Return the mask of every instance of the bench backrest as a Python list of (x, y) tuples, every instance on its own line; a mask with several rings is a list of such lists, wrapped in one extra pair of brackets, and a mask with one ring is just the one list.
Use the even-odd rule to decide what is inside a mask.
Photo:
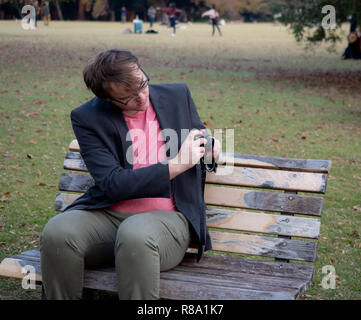
[[(296, 159), (222, 153), (217, 173), (208, 173), (205, 194), (205, 201), (207, 205), (207, 225), (210, 231), (214, 251), (228, 252), (268, 257), (288, 262), (292, 260), (313, 262), (316, 260), (317, 242), (320, 232), (320, 219), (323, 207), (323, 198), (319, 196), (302, 195), (297, 192), (324, 194), (326, 190), (327, 177), (332, 162), (325, 160)], [(81, 157), (77, 141), (73, 140), (70, 145), (64, 161), (64, 169), (74, 171), (70, 173), (62, 173), (58, 190), (77, 193), (59, 193), (56, 197), (55, 208), (58, 212), (63, 209), (94, 184), (92, 177), (86, 173), (87, 169)]]

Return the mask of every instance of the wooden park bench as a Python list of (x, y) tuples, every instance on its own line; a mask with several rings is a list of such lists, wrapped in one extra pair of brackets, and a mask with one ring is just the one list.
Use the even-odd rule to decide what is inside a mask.
[[(190, 248), (181, 264), (172, 270), (161, 273), (160, 288), (160, 297), (166, 299), (295, 299), (310, 286), (313, 278), (317, 249), (317, 242), (320, 232), (320, 219), (323, 207), (323, 198), (308, 193), (324, 194), (331, 162), (326, 160), (297, 159), (222, 153), (217, 173), (208, 173), (205, 194), (205, 201), (207, 205), (207, 221), (213, 245), (213, 251), (205, 254), (199, 263), (196, 262), (194, 249)], [(55, 210), (60, 211), (87, 190), (93, 183), (84, 163), (80, 155), (78, 143), (75, 139), (70, 145), (70, 151), (65, 154), (64, 169), (72, 171), (61, 174), (59, 186), (60, 193), (56, 195)], [(34, 249), (3, 260), (0, 265), (0, 275), (10, 277), (23, 278), (22, 267), (28, 265), (35, 267), (37, 283), (41, 283), (41, 274), (39, 249)], [(84, 288), (103, 290), (117, 292), (117, 283), (114, 268), (99, 268), (85, 271)], [(233, 173), (228, 175), (218, 175), (228, 168), (234, 162)]]

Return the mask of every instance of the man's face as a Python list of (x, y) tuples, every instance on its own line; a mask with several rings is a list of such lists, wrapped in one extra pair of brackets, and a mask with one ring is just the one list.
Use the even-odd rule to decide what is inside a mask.
[(134, 115), (140, 111), (144, 111), (148, 108), (150, 103), (149, 98), (149, 88), (148, 84), (147, 77), (141, 69), (137, 68), (134, 72), (135, 79), (136, 79), (135, 83), (134, 88), (128, 88), (118, 83), (108, 82), (106, 88), (109, 98), (105, 99), (111, 102), (115, 105), (122, 109), (126, 115)]

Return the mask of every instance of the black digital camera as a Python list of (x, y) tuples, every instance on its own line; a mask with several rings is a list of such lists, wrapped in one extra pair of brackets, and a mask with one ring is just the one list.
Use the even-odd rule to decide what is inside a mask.
[(217, 159), (214, 159), (212, 154), (215, 142), (215, 138), (206, 132), (206, 133), (195, 135), (194, 140), (196, 140), (202, 138), (206, 139), (207, 141), (205, 145), (201, 145), (205, 147), (205, 154), (203, 158), (201, 160), (201, 164), (205, 166), (206, 170), (209, 172), (216, 172), (217, 165), (216, 160)]

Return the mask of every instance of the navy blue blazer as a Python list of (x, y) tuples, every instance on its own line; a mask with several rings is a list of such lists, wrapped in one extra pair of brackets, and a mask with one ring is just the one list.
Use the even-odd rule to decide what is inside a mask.
[[(204, 251), (211, 249), (211, 242), (206, 225), (205, 205), (202, 192), (201, 169), (199, 163), (170, 181), (168, 164), (157, 163), (144, 168), (132, 170), (132, 164), (127, 161), (126, 155), (128, 148), (132, 148), (132, 142), (126, 139), (128, 128), (122, 114), (122, 110), (113, 104), (97, 97), (74, 109), (71, 113), (72, 126), (80, 147), (80, 152), (89, 171), (95, 182), (94, 186), (89, 188), (87, 192), (67, 207), (64, 211), (72, 209), (96, 209), (109, 207), (122, 200), (149, 197), (162, 197), (169, 198), (173, 193), (176, 209), (186, 217), (190, 224), (193, 241), (198, 244), (198, 251), (197, 260), (199, 261)], [(188, 87), (184, 84), (177, 84), (157, 84), (149, 85), (149, 95), (162, 130), (168, 128), (176, 131), (178, 138), (175, 147), (179, 150), (186, 136), (182, 137), (181, 129), (203, 129), (204, 127), (199, 117)], [(166, 143), (170, 143), (176, 139), (166, 138)], [(169, 158), (171, 146), (166, 154)]]

